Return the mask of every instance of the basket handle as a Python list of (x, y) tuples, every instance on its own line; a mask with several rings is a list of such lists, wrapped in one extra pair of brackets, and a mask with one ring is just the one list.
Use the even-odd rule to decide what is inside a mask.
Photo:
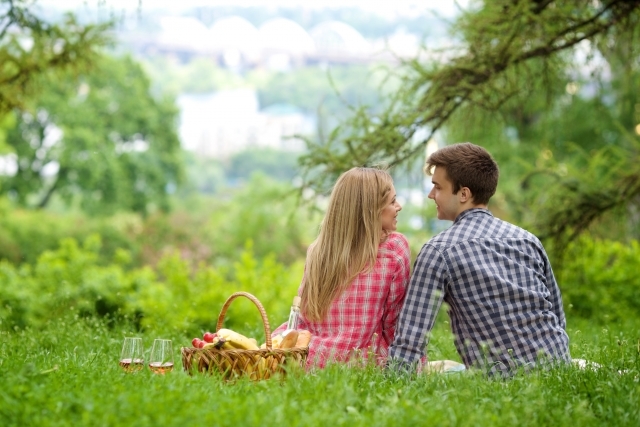
[(264, 328), (265, 336), (265, 343), (267, 348), (271, 350), (272, 346), (271, 333), (270, 326), (266, 312), (264, 308), (258, 299), (253, 295), (247, 292), (241, 292), (236, 292), (229, 296), (223, 306), (219, 315), (216, 330), (218, 330), (222, 328), (227, 310), (232, 301), (237, 298), (241, 296), (245, 297), (252, 301), (258, 309), (262, 318)]

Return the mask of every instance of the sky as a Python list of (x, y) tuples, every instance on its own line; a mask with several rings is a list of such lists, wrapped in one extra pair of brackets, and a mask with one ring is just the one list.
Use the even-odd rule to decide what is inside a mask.
[(38, 4), (61, 9), (75, 9), (79, 7), (89, 6), (104, 5), (118, 9), (134, 10), (140, 7), (142, 11), (154, 9), (164, 9), (169, 11), (176, 12), (198, 6), (242, 6), (246, 7), (255, 6), (290, 7), (324, 8), (351, 7), (358, 7), (384, 15), (409, 15), (427, 10), (433, 10), (444, 16), (454, 16), (460, 8), (466, 8), (471, 0), (140, 0), (39, 0)]

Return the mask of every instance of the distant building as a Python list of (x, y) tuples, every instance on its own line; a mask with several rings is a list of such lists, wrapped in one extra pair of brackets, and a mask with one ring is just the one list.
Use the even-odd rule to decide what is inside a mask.
[[(148, 37), (132, 37), (127, 43), (141, 53), (159, 53), (187, 62), (196, 57), (210, 58), (223, 68), (239, 71), (256, 68), (285, 71), (312, 64), (325, 65), (393, 61), (405, 55), (416, 55), (419, 47), (416, 38), (404, 33), (395, 35), (387, 45), (381, 46), (379, 41), (369, 41), (353, 27), (343, 22), (332, 20), (320, 23), (308, 31), (297, 23), (285, 18), (272, 18), (257, 27), (241, 16), (229, 16), (216, 20), (208, 27), (196, 18), (180, 16), (166, 16), (159, 19), (157, 31)], [(270, 147), (283, 150), (297, 151), (304, 149), (304, 142), (292, 135), (312, 135), (315, 130), (315, 119), (288, 105), (273, 105), (261, 111), (256, 92), (250, 89), (221, 90), (211, 94), (184, 94), (179, 96), (177, 102), (181, 112), (179, 134), (184, 147), (204, 156), (224, 159), (239, 151), (252, 147)], [(384, 52), (387, 47), (397, 48), (396, 53)]]
[(344, 63), (370, 60), (372, 57), (372, 45), (353, 27), (345, 23), (338, 21), (327, 21), (317, 25), (310, 30), (310, 34), (316, 46), (316, 52), (315, 60), (331, 63), (339, 62)]
[[(218, 19), (209, 28), (194, 17), (167, 16), (159, 19), (159, 30), (150, 37), (132, 39), (127, 42), (139, 51), (169, 54), (183, 61), (188, 61), (195, 57), (208, 57), (214, 59), (222, 67), (237, 70), (259, 67), (282, 71), (311, 64), (341, 64), (386, 61), (397, 61), (399, 57), (415, 56), (420, 48), (416, 37), (409, 34), (396, 34), (388, 41), (370, 41), (364, 38), (361, 33), (346, 23), (334, 20), (323, 22), (315, 26), (308, 31), (297, 23), (287, 18), (274, 18), (267, 21), (257, 28), (242, 16), (230, 16)], [(387, 49), (393, 50), (393, 54), (385, 51)]]
[(283, 105), (275, 105), (260, 111), (256, 92), (251, 89), (222, 90), (213, 94), (199, 95), (179, 95), (177, 102), (181, 112), (179, 134), (184, 148), (195, 152), (200, 156), (224, 159), (238, 152), (252, 147), (271, 148), (289, 151), (301, 151), (304, 147), (304, 142), (293, 135), (310, 135), (314, 129), (314, 120), (293, 106)]
[(259, 31), (262, 53), (262, 63), (271, 69), (286, 71), (294, 66), (299, 66), (305, 64), (307, 57), (315, 54), (316, 48), (314, 41), (303, 27), (291, 20), (284, 18), (276, 18), (268, 21), (261, 25)]
[(238, 16), (230, 16), (224, 18), (218, 19), (210, 28), (206, 39), (208, 54), (214, 56), (220, 64), (231, 69), (236, 69), (246, 66), (252, 67), (259, 63), (261, 59), (261, 52), (262, 48), (261, 37), (257, 28), (246, 19)]

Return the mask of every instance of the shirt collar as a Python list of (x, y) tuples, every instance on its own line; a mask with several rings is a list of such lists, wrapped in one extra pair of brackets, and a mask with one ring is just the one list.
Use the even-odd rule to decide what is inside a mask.
[(490, 215), (488, 216), (493, 216), (491, 212), (487, 209), (483, 208), (472, 208), (464, 211), (458, 215), (454, 221), (454, 224), (458, 223), (458, 222), (467, 217), (472, 216), (483, 214)]

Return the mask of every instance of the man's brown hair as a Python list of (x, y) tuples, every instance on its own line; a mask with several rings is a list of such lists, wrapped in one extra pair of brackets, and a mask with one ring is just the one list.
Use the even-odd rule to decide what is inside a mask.
[(424, 170), (426, 174), (431, 175), (434, 167), (443, 168), (453, 185), (453, 194), (457, 194), (462, 187), (470, 188), (475, 204), (488, 204), (489, 200), (495, 193), (498, 182), (499, 174), (498, 165), (488, 152), (482, 147), (467, 142), (450, 145), (438, 150), (428, 157)]

